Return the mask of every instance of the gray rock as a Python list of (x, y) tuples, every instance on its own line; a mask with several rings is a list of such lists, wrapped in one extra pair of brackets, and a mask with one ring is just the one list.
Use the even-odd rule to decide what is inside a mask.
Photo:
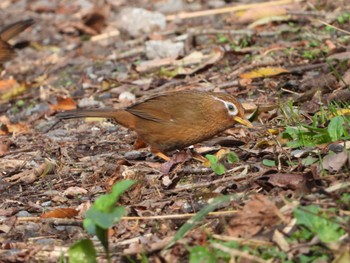
[(149, 40), (151, 41), (147, 41), (145, 45), (146, 55), (148, 59), (165, 58), (176, 58), (183, 54), (184, 52), (184, 43), (181, 42), (175, 43), (169, 40), (162, 41), (156, 40)]
[(54, 245), (57, 241), (56, 239), (50, 238), (41, 238), (43, 239), (39, 239), (32, 241), (36, 244), (41, 245)]
[(18, 217), (31, 217), (32, 216), (29, 212), (25, 211), (20, 211), (15, 215)]
[(131, 36), (136, 37), (141, 36), (144, 34), (148, 34), (157, 30), (161, 30), (165, 29), (166, 25), (166, 19), (164, 15), (158, 12), (152, 12), (144, 9), (138, 8), (124, 8), (119, 14), (118, 18), (118, 22), (119, 28), (124, 30), (128, 32)]
[(40, 104), (36, 104), (33, 108), (28, 108), (24, 113), (25, 116), (31, 116), (36, 113), (41, 113), (49, 111), (50, 109), (49, 105), (46, 103), (38, 103)]
[(221, 0), (209, 0), (207, 3), (210, 8), (220, 8), (225, 6), (226, 5), (225, 1)]
[(156, 10), (162, 13), (172, 13), (172, 14), (183, 11), (185, 8), (185, 4), (183, 0), (168, 0), (166, 1), (160, 1), (159, 3), (155, 3), (155, 6)]
[(136, 151), (138, 150), (135, 150), (127, 152), (124, 154), (125, 159), (130, 160), (137, 160), (145, 158), (145, 157), (147, 154), (146, 152)]
[(78, 106), (82, 108), (87, 107), (87, 108), (90, 107), (102, 107), (104, 106), (102, 102), (94, 100), (93, 98), (84, 98), (79, 101)]
[(52, 202), (50, 201), (45, 201), (47, 202), (43, 202), (41, 205), (41, 206), (46, 207), (48, 207), (52, 205)]

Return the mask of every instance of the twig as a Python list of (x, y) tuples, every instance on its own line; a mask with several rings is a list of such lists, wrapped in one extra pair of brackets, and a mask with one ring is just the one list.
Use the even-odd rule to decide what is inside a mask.
[[(225, 178), (223, 178), (209, 182), (204, 183), (192, 184), (188, 184), (176, 189), (168, 190), (167, 193), (176, 193), (188, 190), (192, 190), (193, 189), (207, 187), (217, 184), (229, 181), (234, 182), (235, 182), (239, 181), (243, 179), (247, 179), (246, 173), (242, 174), (243, 173)], [(249, 177), (251, 178), (255, 176), (259, 176), (262, 174), (258, 173)], [(236, 167), (239, 168), (243, 168), (241, 167)]]
[(41, 148), (38, 146), (32, 146), (27, 148), (21, 149), (20, 149), (4, 153), (5, 154), (0, 155), (0, 158), (8, 155), (20, 153), (32, 151), (37, 147), (37, 148)]
[(350, 32), (342, 29), (338, 27), (332, 25), (326, 22), (319, 19), (315, 20), (319, 22), (320, 22), (320, 23), (332, 28), (340, 32), (350, 35)]
[(50, 223), (56, 225), (69, 225), (82, 226), (82, 220), (80, 219), (59, 218), (50, 218), (32, 217), (21, 217), (17, 218), (18, 223), (19, 222), (36, 222), (40, 221), (46, 223)]
[(198, 17), (205, 16), (215, 15), (234, 12), (235, 11), (240, 11), (253, 8), (258, 8), (285, 4), (302, 2), (302, 0), (282, 0), (278, 1), (266, 2), (261, 3), (249, 4), (234, 6), (227, 7), (215, 9), (206, 10), (191, 12), (185, 12), (173, 15), (169, 15), (165, 18), (169, 21), (170, 21), (178, 19), (185, 19)]
[(317, 17), (325, 17), (325, 13), (322, 13), (318, 11), (309, 11), (293, 10), (287, 10), (287, 14), (297, 16), (304, 16), (309, 18), (310, 16)]
[(116, 30), (108, 32), (93, 36), (90, 39), (90, 41), (95, 42), (103, 41), (103, 40), (113, 37), (118, 36), (120, 35), (120, 31), (119, 30)]
[(350, 186), (350, 182), (341, 182), (339, 183), (338, 183), (327, 188), (324, 190), (328, 193), (331, 193), (337, 191), (341, 189), (348, 188)]
[[(18, 223), (19, 222), (34, 222), (41, 221), (47, 223), (51, 223), (55, 225), (74, 225), (81, 226), (82, 224), (82, 220), (80, 219), (55, 218), (29, 217), (21, 217), (17, 218)], [(180, 219), (184, 219), (189, 218), (197, 214), (193, 213), (188, 213), (186, 214), (163, 215), (149, 216), (127, 216), (121, 217), (121, 220), (165, 220)], [(214, 218), (231, 216), (237, 212), (236, 210), (232, 210), (230, 211), (222, 211), (212, 212), (208, 213), (208, 217)]]
[[(122, 217), (122, 220), (153, 220), (178, 219), (182, 219), (189, 218), (197, 214), (193, 213), (188, 213), (186, 214), (164, 215), (154, 216), (143, 216), (139, 217), (135, 216), (127, 217), (129, 216)], [(216, 217), (231, 216), (237, 213), (237, 211), (236, 210), (232, 210), (230, 211), (222, 211), (212, 212), (208, 213), (208, 216), (218, 218)]]

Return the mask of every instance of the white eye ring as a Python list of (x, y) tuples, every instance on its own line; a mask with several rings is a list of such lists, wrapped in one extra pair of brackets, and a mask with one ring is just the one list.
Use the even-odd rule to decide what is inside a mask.
[(225, 106), (228, 111), (228, 114), (231, 116), (236, 116), (238, 114), (238, 110), (236, 106), (232, 103), (231, 102), (227, 102), (214, 96), (213, 97), (214, 99), (223, 102)]
[(225, 102), (225, 105), (228, 110), (230, 116), (231, 115), (236, 116), (238, 114), (238, 110), (236, 106), (233, 103)]

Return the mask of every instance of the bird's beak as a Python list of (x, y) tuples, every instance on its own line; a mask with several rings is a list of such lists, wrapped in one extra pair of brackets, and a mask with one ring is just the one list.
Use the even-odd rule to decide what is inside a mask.
[(232, 118), (236, 121), (236, 122), (241, 124), (247, 127), (252, 128), (253, 126), (251, 122), (238, 116), (236, 116)]

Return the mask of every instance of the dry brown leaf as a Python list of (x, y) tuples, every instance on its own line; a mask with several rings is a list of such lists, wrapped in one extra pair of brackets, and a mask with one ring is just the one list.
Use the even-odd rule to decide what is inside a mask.
[(327, 57), (327, 59), (331, 60), (335, 59), (333, 60), (341, 60), (339, 61), (349, 60), (350, 58), (350, 51), (345, 51), (347, 52), (344, 52), (333, 54)]
[(142, 73), (157, 69), (161, 67), (171, 67), (173, 68), (168, 68), (164, 71), (167, 71), (167, 74), (174, 76), (181, 75), (189, 75), (193, 74), (198, 71), (207, 66), (215, 63), (222, 59), (225, 53), (221, 48), (216, 47), (210, 52), (206, 54), (201, 51), (195, 51), (183, 58), (178, 60), (170, 58), (156, 59), (154, 60), (141, 62), (136, 68), (137, 71)]
[(70, 110), (78, 108), (76, 103), (72, 98), (68, 97), (67, 98), (57, 97), (57, 104), (51, 106), (52, 109), (57, 111)]
[(16, 81), (17, 80), (12, 79), (8, 79), (6, 80), (0, 80), (0, 100), (8, 101), (9, 100), (23, 93), (27, 88), (26, 84), (24, 83), (21, 84)]
[(287, 187), (293, 189), (298, 189), (303, 188), (306, 181), (306, 179), (304, 175), (300, 174), (277, 173), (273, 174), (266, 175), (269, 179), (268, 178), (268, 182), (274, 186), (281, 187)]
[(106, 24), (106, 17), (100, 12), (94, 11), (87, 14), (83, 17), (83, 22), (85, 25), (86, 26), (91, 28), (98, 33), (101, 33), (104, 28), (105, 28)]
[(182, 66), (178, 68), (178, 74), (176, 75), (191, 75), (204, 68), (210, 65), (212, 65), (219, 61), (223, 58), (225, 54), (224, 50), (218, 47), (215, 47), (208, 55), (204, 55), (204, 56), (200, 63), (201, 64), (196, 67), (192, 68), (192, 67), (187, 68), (187, 69), (183, 67)]
[(71, 197), (75, 197), (79, 195), (84, 195), (88, 193), (88, 192), (85, 188), (77, 187), (70, 187), (66, 189), (63, 193), (64, 196)]
[(277, 22), (288, 21), (292, 19), (292, 16), (288, 15), (282, 15), (280, 16), (274, 16), (264, 17), (252, 23), (247, 27), (251, 29), (252, 29), (257, 27), (272, 23), (273, 22)]
[(7, 178), (5, 179), (9, 182), (16, 183), (22, 183), (26, 185), (30, 184), (37, 180), (40, 176), (44, 176), (48, 173), (52, 172), (55, 166), (55, 163), (50, 161), (46, 161), (46, 162), (33, 169), (27, 170)]
[[(4, 137), (0, 137), (0, 156), (1, 156), (7, 153), (9, 149), (9, 147), (14, 143), (8, 138)], [(1, 129), (0, 131), (0, 136), (1, 134)]]
[(5, 90), (11, 89), (14, 85), (18, 84), (16, 80), (12, 79), (7, 79), (3, 80), (0, 80), (0, 89), (1, 93), (4, 93), (4, 89)]
[(72, 208), (59, 208), (45, 213), (40, 216), (42, 218), (72, 218), (78, 215), (79, 211), (76, 210)]
[(286, 69), (279, 67), (264, 67), (262, 68), (256, 69), (252, 71), (245, 73), (241, 74), (240, 77), (241, 78), (250, 79), (266, 77), (278, 75), (284, 73), (288, 73), (290, 72)]
[[(4, 123), (0, 123), (0, 135), (7, 135), (11, 133), (9, 131), (7, 125), (4, 124)], [(0, 121), (1, 122), (1, 119)]]
[(322, 163), (323, 169), (333, 172), (337, 172), (347, 163), (349, 156), (350, 155), (346, 152), (342, 152), (332, 155), (329, 154), (324, 157)]
[(191, 156), (188, 152), (184, 151), (180, 151), (182, 152), (175, 153), (171, 158), (171, 159), (163, 164), (162, 163), (161, 169), (160, 169), (163, 174), (168, 174), (174, 165), (178, 164), (179, 163), (183, 163), (191, 158)]
[(258, 193), (256, 196), (246, 203), (242, 210), (237, 213), (230, 221), (228, 231), (231, 236), (246, 238), (249, 238), (255, 235), (259, 232), (264, 228), (269, 226), (270, 227), (274, 226), (279, 220), (279, 218), (277, 215), (278, 209), (273, 202), (272, 202), (266, 197)]
[(15, 124), (11, 123), (9, 119), (5, 116), (0, 116), (0, 123), (2, 123), (2, 126), (0, 130), (0, 135), (6, 135), (14, 133), (15, 134), (24, 134), (29, 132), (30, 130), (29, 126), (25, 123), (21, 122)]

